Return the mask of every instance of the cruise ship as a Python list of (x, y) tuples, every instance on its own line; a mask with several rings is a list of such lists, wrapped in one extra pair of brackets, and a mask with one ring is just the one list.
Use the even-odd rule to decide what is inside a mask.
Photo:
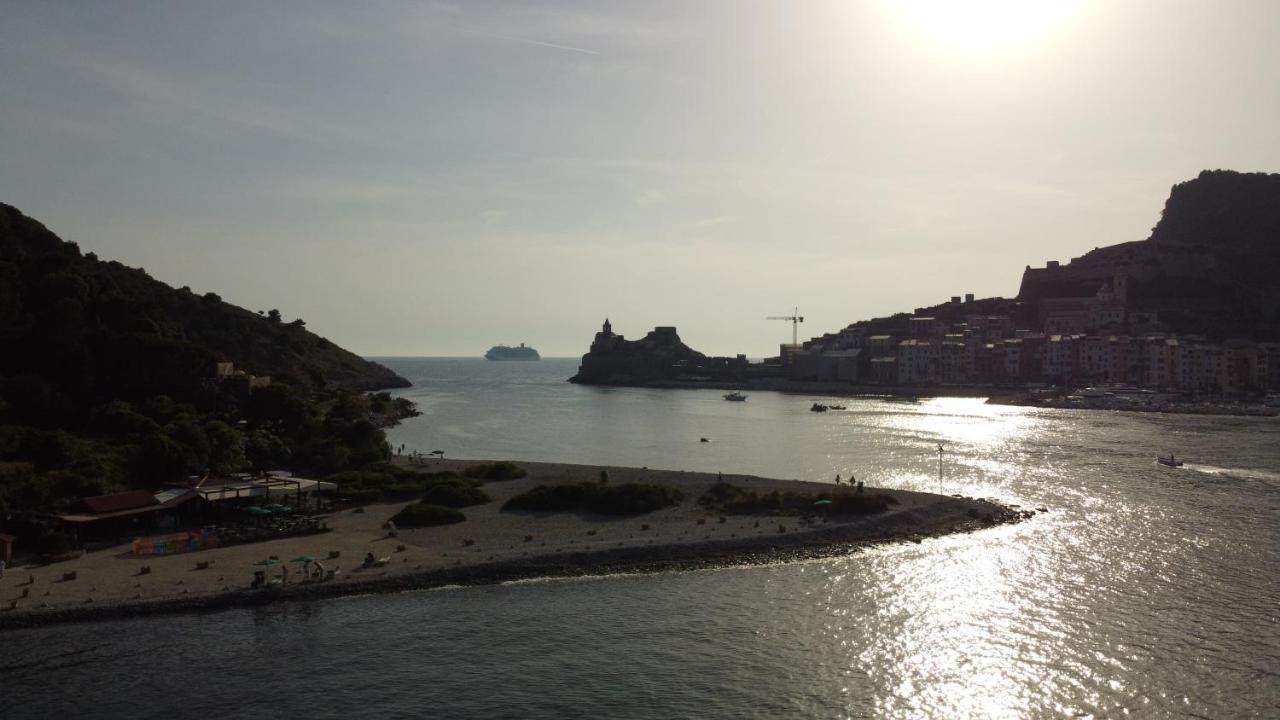
[(492, 347), (484, 356), (487, 360), (496, 361), (509, 361), (514, 360), (529, 361), (541, 359), (536, 349), (527, 346), (522, 342), (519, 346), (513, 347), (501, 345)]

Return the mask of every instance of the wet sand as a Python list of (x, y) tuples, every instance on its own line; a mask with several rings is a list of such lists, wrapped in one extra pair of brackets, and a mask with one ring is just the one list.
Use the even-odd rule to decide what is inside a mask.
[[(287, 600), (546, 577), (656, 571), (779, 561), (846, 554), (868, 543), (910, 540), (1018, 520), (1023, 514), (988, 501), (897, 490), (868, 489), (892, 494), (899, 502), (883, 514), (806, 522), (794, 517), (718, 515), (699, 507), (696, 499), (719, 479), (716, 474), (646, 469), (517, 462), (529, 471), (528, 478), (484, 484), (493, 502), (463, 509), (466, 522), (438, 527), (399, 530), (392, 539), (382, 525), (408, 503), (368, 505), (360, 513), (349, 508), (328, 516), (330, 532), (168, 556), (137, 557), (127, 543), (49, 566), (12, 566), (0, 582), (0, 629), (68, 621), (247, 606)], [(653, 482), (678, 486), (686, 496), (680, 506), (626, 518), (589, 514), (500, 512), (504, 501), (537, 485), (598, 481), (601, 469), (608, 469), (610, 484)], [(748, 490), (829, 490), (830, 484), (724, 474), (723, 480)], [(288, 569), (288, 583), (267, 589), (249, 590), (254, 570), (266, 570), (269, 578), (280, 576), (282, 565), (256, 567), (255, 562), (277, 555)], [(302, 580), (302, 563), (287, 562), (300, 555), (312, 555), (339, 574), (332, 580)], [(411, 468), (432, 472), (463, 469), (479, 460), (429, 460)], [(389, 563), (376, 569), (359, 567), (369, 552)], [(208, 562), (210, 568), (197, 571), (196, 564)], [(75, 580), (61, 579), (75, 571)]]

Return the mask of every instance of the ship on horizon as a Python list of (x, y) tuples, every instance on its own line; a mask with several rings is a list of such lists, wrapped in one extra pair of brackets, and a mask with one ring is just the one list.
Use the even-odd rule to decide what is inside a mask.
[(533, 361), (541, 359), (536, 349), (526, 346), (523, 342), (516, 347), (502, 345), (494, 346), (484, 355), (485, 359), (493, 361)]

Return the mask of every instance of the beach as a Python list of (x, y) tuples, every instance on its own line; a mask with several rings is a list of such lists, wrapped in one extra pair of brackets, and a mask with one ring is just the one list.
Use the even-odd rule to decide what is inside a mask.
[[(339, 510), (326, 517), (329, 532), (164, 556), (136, 556), (129, 542), (60, 563), (11, 567), (0, 582), (0, 629), (90, 619), (258, 605), (287, 600), (550, 577), (654, 571), (782, 561), (845, 554), (871, 542), (910, 541), (1017, 520), (1028, 514), (985, 500), (870, 487), (866, 490), (891, 494), (897, 501), (886, 513), (823, 519), (764, 515), (719, 515), (698, 505), (698, 497), (719, 480), (758, 492), (831, 490), (831, 484), (712, 473), (548, 463), (518, 462), (529, 474), (520, 480), (486, 482), (483, 488), (493, 502), (462, 509), (468, 519), (458, 524), (414, 529), (399, 528), (393, 538), (384, 524), (408, 503), (386, 503)], [(607, 470), (610, 484), (637, 482), (669, 484), (685, 493), (680, 505), (642, 515), (623, 517), (573, 513), (502, 512), (504, 501), (541, 484), (598, 482), (601, 470)], [(422, 472), (460, 471), (480, 460), (432, 459), (411, 464), (397, 460)], [(315, 557), (336, 575), (331, 579), (303, 579), (301, 556)], [(287, 567), (288, 582), (265, 589), (249, 589), (256, 569), (278, 578)], [(368, 552), (387, 563), (376, 567), (361, 567)], [(264, 566), (256, 564), (273, 557), (281, 563)]]

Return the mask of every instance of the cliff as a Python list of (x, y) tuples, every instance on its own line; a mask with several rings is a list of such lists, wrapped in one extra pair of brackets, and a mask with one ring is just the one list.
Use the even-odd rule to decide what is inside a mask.
[(1262, 340), (1280, 338), (1280, 174), (1246, 173), (1219, 170), (1202, 172), (1196, 179), (1175, 185), (1149, 238), (1095, 249), (1062, 266), (1051, 261), (1046, 268), (1026, 268), (1017, 298), (1032, 318), (1046, 301), (1095, 296), (1100, 292), (1114, 292), (1117, 279), (1124, 284), (1124, 299), (1130, 310), (1157, 319), (1160, 329), (1183, 334), (1201, 334), (1218, 338), (1239, 336)]

